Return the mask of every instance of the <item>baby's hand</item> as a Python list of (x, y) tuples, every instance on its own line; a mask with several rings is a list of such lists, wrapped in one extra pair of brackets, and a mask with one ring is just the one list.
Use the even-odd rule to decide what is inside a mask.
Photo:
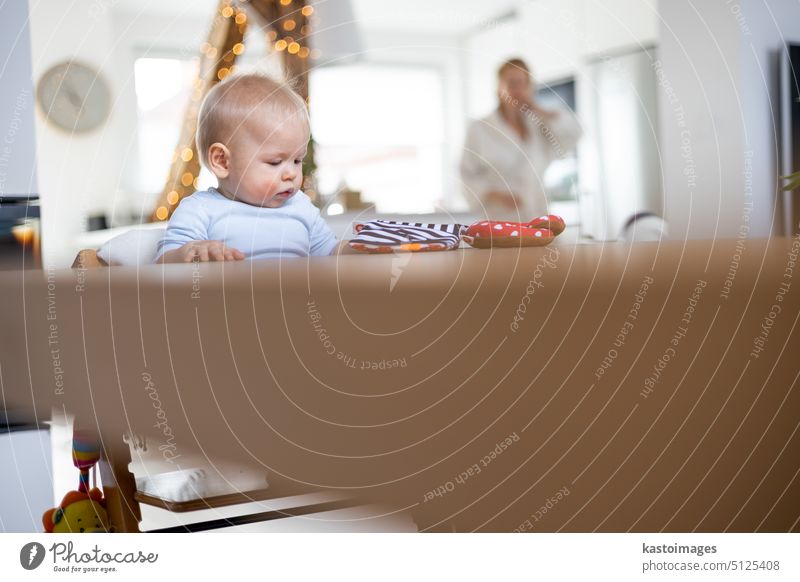
[(164, 253), (157, 262), (162, 263), (191, 262), (196, 261), (202, 262), (217, 261), (226, 261), (243, 260), (246, 255), (237, 249), (226, 247), (222, 241), (192, 241), (177, 249)]

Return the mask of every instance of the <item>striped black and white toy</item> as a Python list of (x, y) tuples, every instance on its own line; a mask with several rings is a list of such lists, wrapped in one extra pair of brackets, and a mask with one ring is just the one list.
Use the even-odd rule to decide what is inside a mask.
[(459, 224), (448, 224), (416, 223), (382, 220), (374, 220), (367, 222), (354, 224), (355, 237), (348, 243), (350, 247), (360, 251), (374, 253), (404, 251), (430, 251), (451, 250), (458, 247), (462, 236), (467, 227)]

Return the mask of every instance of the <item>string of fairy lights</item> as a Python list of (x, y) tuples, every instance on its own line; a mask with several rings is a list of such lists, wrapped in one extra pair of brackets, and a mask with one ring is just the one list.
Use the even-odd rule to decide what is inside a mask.
[(222, 42), (216, 43), (212, 40), (213, 34), (201, 46), (202, 61), (200, 71), (194, 82), (181, 143), (173, 154), (172, 165), (162, 199), (154, 213), (154, 219), (160, 221), (167, 220), (182, 198), (197, 190), (200, 167), (194, 135), (200, 103), (209, 89), (215, 84), (236, 71), (235, 60), (246, 51), (245, 38), (249, 17), (243, 4), (255, 5), (261, 2), (274, 4), (272, 11), (277, 17), (270, 22), (266, 35), (269, 46), (275, 51), (300, 59), (314, 59), (319, 57), (319, 50), (310, 48), (306, 43), (311, 31), (309, 20), (314, 13), (314, 7), (306, 4), (304, 0), (222, 0), (215, 17), (223, 19), (220, 23), (228, 33)]

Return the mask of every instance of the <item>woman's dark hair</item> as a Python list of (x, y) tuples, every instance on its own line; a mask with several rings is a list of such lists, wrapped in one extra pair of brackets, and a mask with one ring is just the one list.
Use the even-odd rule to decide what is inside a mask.
[(529, 74), (530, 74), (530, 69), (527, 64), (523, 59), (519, 58), (511, 58), (503, 63), (498, 70), (498, 79), (501, 79), (505, 72), (511, 69), (515, 69), (522, 70)]

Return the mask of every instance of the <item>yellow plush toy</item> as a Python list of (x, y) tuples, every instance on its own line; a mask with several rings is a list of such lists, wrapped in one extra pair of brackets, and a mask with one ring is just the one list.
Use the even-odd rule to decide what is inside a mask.
[(113, 531), (110, 527), (103, 494), (99, 488), (89, 488), (89, 470), (96, 464), (100, 457), (99, 447), (92, 435), (77, 431), (73, 432), (73, 448), (72, 455), (74, 466), (80, 470), (78, 491), (73, 490), (67, 493), (58, 507), (47, 510), (42, 517), (45, 533), (92, 533)]
[(58, 507), (50, 509), (44, 513), (43, 518), (44, 529), (48, 533), (100, 533), (110, 531), (103, 493), (97, 488), (92, 488), (89, 492), (73, 491), (68, 492)]

